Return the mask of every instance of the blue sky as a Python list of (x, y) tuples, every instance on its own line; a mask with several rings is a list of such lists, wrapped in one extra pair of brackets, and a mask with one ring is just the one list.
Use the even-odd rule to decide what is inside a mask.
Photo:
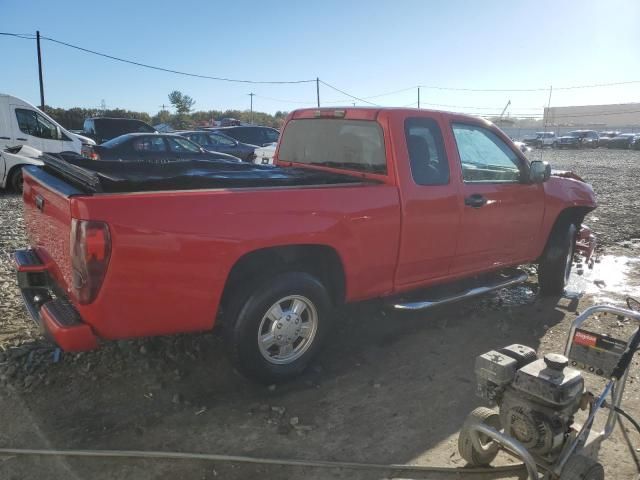
[[(623, 81), (640, 80), (640, 1), (527, 1), (325, 0), (314, 2), (281, 0), (273, 2), (243, 0), (223, 1), (108, 1), (98, 2), (1, 0), (0, 31), (22, 33), (34, 32), (93, 50), (162, 67), (207, 75), (260, 80), (321, 79), (361, 98), (421, 85), (482, 89), (558, 87)], [(249, 108), (249, 92), (255, 93), (254, 108), (261, 111), (289, 110), (315, 102), (315, 84), (287, 85), (244, 85), (189, 78), (118, 63), (43, 41), (45, 96), (48, 105), (96, 107), (104, 100), (108, 106), (156, 113), (171, 90), (179, 89), (196, 99), (196, 109)], [(453, 110), (484, 113), (497, 112), (511, 99), (510, 113), (539, 112), (548, 101), (548, 92), (463, 92), (422, 88), (422, 104), (454, 105)], [(35, 42), (0, 36), (3, 63), (0, 90), (39, 104)], [(640, 102), (640, 83), (621, 86), (553, 91), (551, 106), (633, 102)], [(402, 106), (416, 101), (417, 91), (413, 89), (368, 100), (384, 106)], [(321, 101), (350, 105), (353, 100), (321, 85)]]

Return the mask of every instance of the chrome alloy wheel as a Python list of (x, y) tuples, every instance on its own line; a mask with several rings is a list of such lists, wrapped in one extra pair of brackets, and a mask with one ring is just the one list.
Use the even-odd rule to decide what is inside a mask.
[(318, 316), (316, 308), (311, 300), (301, 295), (290, 295), (279, 300), (271, 306), (261, 320), (258, 331), (258, 343), (261, 355), (270, 363), (283, 365), (292, 363), (303, 355), (311, 346), (317, 331), (318, 323)]

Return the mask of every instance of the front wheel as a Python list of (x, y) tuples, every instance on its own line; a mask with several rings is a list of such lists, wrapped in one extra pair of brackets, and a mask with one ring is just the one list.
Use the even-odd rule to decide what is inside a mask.
[(572, 267), (577, 231), (576, 225), (569, 222), (560, 222), (554, 226), (544, 252), (538, 266), (538, 277), (540, 292), (544, 295), (562, 295), (565, 287), (568, 282)]
[(22, 168), (18, 167), (11, 175), (9, 179), (9, 185), (12, 191), (15, 193), (21, 194), (23, 189), (23, 179)]
[(248, 295), (241, 297), (230, 305), (230, 314), (236, 316), (224, 325), (225, 339), (233, 362), (240, 372), (249, 377), (264, 383), (276, 383), (289, 380), (300, 374), (319, 350), (330, 328), (331, 301), (328, 292), (322, 283), (310, 274), (299, 272), (287, 272), (257, 284)]

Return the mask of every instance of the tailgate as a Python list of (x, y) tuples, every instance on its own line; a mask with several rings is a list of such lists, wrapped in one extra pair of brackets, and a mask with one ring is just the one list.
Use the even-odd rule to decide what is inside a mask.
[(36, 251), (57, 284), (65, 292), (69, 292), (71, 285), (70, 241), (71, 221), (70, 203), (72, 195), (82, 193), (60, 179), (49, 174), (37, 167), (25, 167), (24, 172), (23, 199), (24, 203), (24, 220), (30, 245)]

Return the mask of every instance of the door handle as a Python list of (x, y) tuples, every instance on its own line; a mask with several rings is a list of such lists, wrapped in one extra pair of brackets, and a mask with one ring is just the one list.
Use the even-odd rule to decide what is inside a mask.
[(4, 140), (8, 140), (12, 139), (10, 137), (2, 136), (1, 135), (0, 139)]
[(27, 141), (27, 138), (23, 138), (19, 137), (20, 138), (16, 138), (16, 140), (21, 141)]
[(465, 205), (474, 208), (479, 208), (483, 206), (487, 203), (487, 199), (482, 195), (480, 194), (473, 194), (465, 198), (464, 201)]

